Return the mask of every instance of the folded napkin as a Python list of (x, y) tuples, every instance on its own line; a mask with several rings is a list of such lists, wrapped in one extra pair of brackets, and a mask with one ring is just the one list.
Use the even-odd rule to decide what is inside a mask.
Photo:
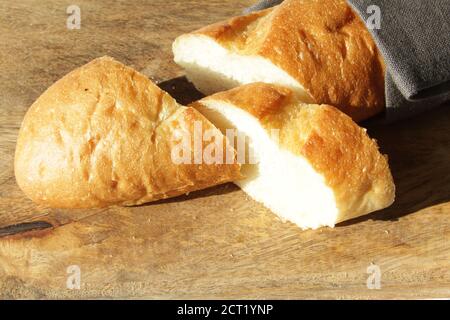
[[(383, 56), (387, 66), (386, 81), (386, 120), (390, 122), (403, 118), (409, 117), (438, 106), (450, 99), (450, 0), (347, 0), (364, 21), (368, 21), (375, 11), (368, 10), (369, 6), (375, 5), (379, 7), (381, 15), (380, 28), (369, 28), (379, 49)], [(245, 13), (270, 7), (279, 4), (283, 0), (264, 0), (245, 10)]]

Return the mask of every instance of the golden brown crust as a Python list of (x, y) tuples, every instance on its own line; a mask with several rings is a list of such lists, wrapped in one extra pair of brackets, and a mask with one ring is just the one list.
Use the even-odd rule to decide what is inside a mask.
[(285, 0), (282, 4), (273, 8), (243, 16), (233, 18), (227, 21), (209, 26), (184, 36), (203, 35), (212, 38), (230, 51), (243, 55), (260, 56), (269, 60), (274, 64), (285, 71), (302, 85), (315, 102), (334, 105), (357, 121), (363, 120), (384, 110), (385, 106), (384, 79), (384, 62), (371, 36), (362, 20), (355, 14), (345, 0)]
[[(108, 57), (104, 57), (95, 60), (73, 71), (58, 81), (44, 92), (29, 109), (23, 121), (16, 146), (15, 161), (16, 180), (23, 191), (34, 201), (48, 206), (74, 208), (100, 207), (114, 204), (133, 205), (178, 195), (240, 178), (239, 165), (175, 164), (171, 158), (171, 150), (177, 142), (172, 137), (176, 130), (193, 135), (193, 121), (201, 121), (203, 130), (218, 130), (196, 110), (178, 105), (175, 100), (140, 73)], [(223, 148), (231, 148), (225, 142)]]
[(302, 156), (323, 176), (328, 186), (333, 190), (340, 213), (338, 222), (354, 217), (356, 213), (360, 215), (386, 207), (393, 202), (395, 195), (395, 187), (386, 157), (380, 153), (376, 142), (367, 135), (366, 130), (360, 127), (349, 117), (332, 106), (326, 105), (315, 105), (299, 103), (289, 89), (274, 85), (262, 83), (254, 83), (239, 87), (204, 98), (197, 103), (214, 100), (224, 102), (244, 110), (254, 116), (269, 134), (273, 128), (279, 130), (279, 145), (294, 154)]
[(205, 98), (206, 99), (222, 100), (223, 101), (238, 106), (262, 121), (268, 116), (278, 114), (281, 109), (290, 102), (293, 93), (290, 89), (275, 85), (258, 82), (241, 86), (230, 90), (217, 93)]

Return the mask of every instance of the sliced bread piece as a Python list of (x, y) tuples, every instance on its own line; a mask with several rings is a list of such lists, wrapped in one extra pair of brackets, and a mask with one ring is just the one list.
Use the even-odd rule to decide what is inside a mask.
[(227, 129), (233, 128), (239, 131), (239, 135), (245, 135), (248, 139), (247, 147), (256, 159), (256, 164), (247, 163), (243, 165), (242, 172), (247, 178), (235, 182), (251, 197), (263, 204), (283, 219), (293, 222), (302, 228), (332, 227), (337, 223), (387, 207), (393, 203), (395, 195), (395, 187), (386, 157), (380, 153), (376, 142), (367, 135), (366, 130), (360, 127), (349, 117), (332, 106), (301, 103), (291, 89), (264, 83), (254, 83), (212, 95), (192, 104), (196, 108), (225, 133)]
[(196, 109), (180, 106), (175, 100), (140, 73), (108, 57), (104, 57), (95, 60), (69, 73), (46, 90), (29, 109), (25, 116), (18, 137), (15, 155), (15, 174), (18, 185), (35, 202), (51, 207), (68, 208), (102, 207), (115, 204), (134, 205), (178, 195), (240, 178), (240, 167), (237, 163), (225, 164), (178, 164), (173, 161), (171, 152), (179, 143), (175, 137), (185, 134), (191, 138), (194, 134), (194, 123), (200, 124), (201, 129), (215, 131), (222, 137), (224, 150), (235, 152), (223, 135), (205, 118)]
[(201, 92), (208, 95), (213, 93), (230, 89), (239, 85), (255, 82), (273, 83), (291, 88), (306, 102), (333, 105), (349, 115), (356, 121), (360, 121), (383, 111), (385, 107), (384, 80), (385, 67), (380, 54), (364, 23), (352, 10), (345, 0), (285, 0), (283, 3), (273, 8), (238, 17), (205, 27), (197, 31), (179, 36), (173, 43), (174, 61), (186, 70), (187, 76)]

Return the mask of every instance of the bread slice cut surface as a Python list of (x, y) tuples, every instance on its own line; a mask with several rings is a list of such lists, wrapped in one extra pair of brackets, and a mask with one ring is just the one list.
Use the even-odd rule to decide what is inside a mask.
[(325, 226), (333, 227), (337, 223), (388, 207), (394, 201), (395, 187), (386, 157), (379, 152), (376, 142), (369, 137), (364, 129), (360, 127), (349, 117), (332, 106), (301, 103), (292, 89), (264, 83), (253, 83), (215, 94), (192, 104), (196, 108), (225, 133), (229, 129), (234, 129), (247, 138), (246, 146), (253, 159), (245, 156), (246, 162), (241, 166), (245, 178), (236, 182), (250, 197), (263, 204), (281, 218), (292, 222), (304, 229)]
[(213, 93), (230, 89), (240, 85), (256, 82), (270, 83), (284, 86), (294, 90), (303, 101), (308, 103), (331, 104), (350, 116), (356, 121), (364, 120), (383, 111), (385, 107), (384, 79), (385, 75), (385, 67), (382, 57), (365, 24), (344, 0), (286, 0), (281, 4), (272, 8), (229, 19), (180, 36), (173, 43), (174, 61), (186, 70), (187, 76), (199, 90), (208, 95)]

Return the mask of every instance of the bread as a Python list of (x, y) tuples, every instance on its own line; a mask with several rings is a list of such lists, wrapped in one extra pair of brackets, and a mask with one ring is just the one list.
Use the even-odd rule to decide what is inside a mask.
[(263, 204), (283, 219), (293, 222), (304, 229), (325, 226), (333, 227), (337, 223), (387, 207), (393, 203), (395, 195), (395, 187), (387, 160), (378, 150), (377, 143), (366, 134), (366, 130), (360, 127), (349, 117), (332, 106), (301, 103), (291, 89), (275, 85), (262, 83), (253, 83), (209, 96), (191, 105), (196, 108), (224, 132), (228, 128), (235, 128), (249, 139), (247, 146), (256, 159), (256, 164), (244, 164), (241, 171), (246, 178), (235, 182), (251, 197)]
[(285, 0), (283, 3), (273, 8), (233, 18), (227, 21), (211, 25), (191, 33), (179, 36), (173, 43), (174, 60), (186, 70), (187, 76), (201, 92), (207, 95), (252, 82), (266, 82), (288, 87), (295, 91), (304, 102), (334, 105), (357, 121), (369, 118), (385, 109), (384, 81), (385, 67), (381, 56), (363, 21), (354, 13), (345, 0)]
[(202, 130), (211, 130), (219, 133), (225, 150), (234, 150), (216, 128), (195, 109), (181, 106), (175, 100), (140, 73), (108, 57), (104, 57), (95, 60), (69, 73), (46, 90), (29, 109), (25, 116), (18, 137), (15, 155), (15, 174), (18, 185), (35, 202), (51, 207), (66, 208), (79, 208), (102, 207), (112, 205), (134, 205), (178, 195), (240, 178), (239, 164), (177, 164), (172, 161), (171, 151), (177, 144), (174, 134), (192, 134), (195, 121), (202, 125)]

